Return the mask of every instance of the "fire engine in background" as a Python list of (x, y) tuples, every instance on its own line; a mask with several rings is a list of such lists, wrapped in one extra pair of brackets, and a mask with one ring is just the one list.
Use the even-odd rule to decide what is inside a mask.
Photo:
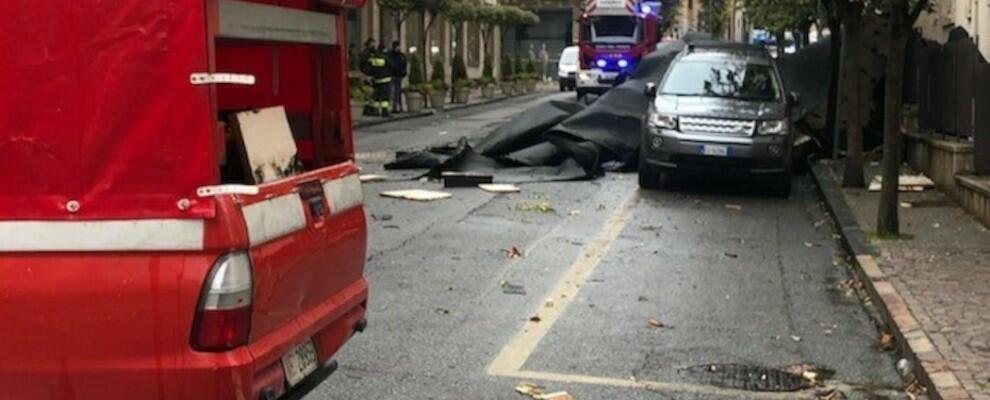
[(365, 0), (260, 0), (82, 1), (9, 1), (0, 17), (0, 53), (7, 57), (0, 65), (0, 226), (0, 397), (7, 399), (257, 399), (268, 400), (306, 392), (335, 370), (334, 353), (364, 326), (368, 287), (364, 275), (367, 230), (349, 115), (345, 19), (347, 8), (360, 7)]
[(658, 19), (660, 2), (641, 2), (634, 0), (589, 0), (586, 4), (580, 20), (580, 67), (577, 78), (577, 96), (580, 100), (588, 94), (602, 94), (606, 92), (634, 68), (643, 57), (655, 50), (661, 34)]

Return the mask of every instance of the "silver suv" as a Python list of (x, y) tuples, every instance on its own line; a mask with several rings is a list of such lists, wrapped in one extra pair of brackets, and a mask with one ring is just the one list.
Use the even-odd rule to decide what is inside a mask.
[(640, 187), (653, 189), (662, 187), (674, 172), (694, 172), (763, 176), (773, 180), (775, 192), (784, 197), (789, 196), (791, 181), (791, 155), (794, 139), (792, 124), (788, 118), (790, 108), (797, 104), (797, 96), (786, 92), (774, 61), (764, 49), (754, 46), (718, 42), (705, 45), (688, 45), (673, 61), (659, 85), (647, 84), (645, 93), (652, 101), (644, 118), (639, 169)]

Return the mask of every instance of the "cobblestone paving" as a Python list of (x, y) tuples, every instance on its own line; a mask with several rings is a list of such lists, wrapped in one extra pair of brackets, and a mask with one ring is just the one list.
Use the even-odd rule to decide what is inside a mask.
[[(977, 400), (990, 400), (990, 232), (951, 201), (944, 204), (917, 208), (901, 208), (899, 214), (903, 233), (914, 236), (903, 240), (872, 240), (880, 254), (880, 266), (906, 302), (922, 327), (970, 395)], [(845, 189), (845, 198), (865, 231), (873, 233), (879, 194), (863, 191)], [(936, 191), (921, 193), (901, 193), (901, 201), (924, 200), (944, 200), (946, 196)]]

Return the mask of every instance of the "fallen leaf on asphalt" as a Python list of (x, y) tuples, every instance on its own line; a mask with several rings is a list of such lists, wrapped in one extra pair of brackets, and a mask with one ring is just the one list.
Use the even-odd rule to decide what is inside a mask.
[(815, 245), (813, 243), (809, 242), (804, 242), (804, 246), (808, 248), (813, 248)]
[(541, 317), (538, 316), (538, 315), (534, 315), (528, 319), (531, 322), (538, 323), (542, 321)]
[(581, 211), (579, 210), (572, 210), (567, 214), (570, 216), (577, 216), (581, 214)]
[(515, 389), (519, 394), (527, 395), (532, 397), (541, 395), (545, 393), (545, 389), (543, 387), (527, 382), (523, 382), (516, 386)]
[(887, 332), (882, 332), (880, 339), (880, 349), (884, 351), (892, 350), (894, 347), (894, 336)]
[(639, 302), (647, 302), (648, 300), (649, 299), (645, 296), (639, 296), (638, 299)]
[(450, 313), (450, 311), (446, 309), (442, 308), (437, 308), (433, 311), (436, 313), (442, 315), (449, 315)]
[(846, 398), (840, 391), (833, 389), (827, 391), (818, 393), (816, 396), (818, 400), (840, 400)]
[(502, 249), (503, 254), (508, 258), (511, 259), (521, 258), (524, 256), (523, 255), (522, 251), (515, 246), (506, 249)]
[(553, 308), (555, 304), (553, 300), (551, 299), (547, 299), (546, 301), (545, 299), (545, 304), (544, 304), (546, 308)]
[(741, 205), (733, 204), (725, 204), (725, 208), (728, 209), (732, 210), (739, 211), (743, 210), (743, 207)]
[(651, 318), (648, 320), (648, 324), (653, 327), (658, 328), (662, 328), (666, 327), (664, 323), (661, 321), (655, 318)]
[(727, 252), (726, 253), (725, 251), (724, 256), (728, 258), (736, 259), (739, 257), (738, 254)]
[(791, 339), (796, 342), (800, 342), (802, 340), (800, 336), (793, 335), (792, 334)]
[(526, 203), (518, 205), (517, 209), (522, 211), (544, 213), (555, 213), (556, 211), (549, 202), (545, 202), (531, 203)]

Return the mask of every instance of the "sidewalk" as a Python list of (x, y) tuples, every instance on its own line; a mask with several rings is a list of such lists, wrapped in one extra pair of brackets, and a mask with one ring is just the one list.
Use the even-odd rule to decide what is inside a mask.
[[(886, 314), (906, 355), (920, 365), (919, 379), (935, 393), (935, 398), (990, 400), (990, 232), (940, 192), (933, 189), (919, 193), (900, 193), (901, 207), (899, 211), (902, 233), (910, 235), (902, 240), (877, 240), (874, 234), (879, 193), (839, 188), (841, 166), (818, 164), (811, 169), (843, 234), (843, 239), (854, 254), (865, 282), (886, 310)], [(867, 167), (867, 181), (879, 173), (879, 167)], [(912, 208), (903, 208), (903, 202), (912, 202)]]
[[(393, 114), (387, 118), (359, 115), (353, 115), (353, 129), (363, 128), (399, 121), (442, 114), (430, 109), (425, 109), (420, 112), (414, 113), (405, 112), (397, 114)], [(506, 100), (524, 98), (528, 96), (550, 93), (549, 91), (543, 90), (538, 90), (535, 92), (521, 95), (507, 96), (499, 94), (491, 98), (482, 98), (479, 93), (472, 93), (468, 103), (464, 104), (458, 104), (446, 103), (444, 112), (450, 112), (480, 106), (496, 103)]]

